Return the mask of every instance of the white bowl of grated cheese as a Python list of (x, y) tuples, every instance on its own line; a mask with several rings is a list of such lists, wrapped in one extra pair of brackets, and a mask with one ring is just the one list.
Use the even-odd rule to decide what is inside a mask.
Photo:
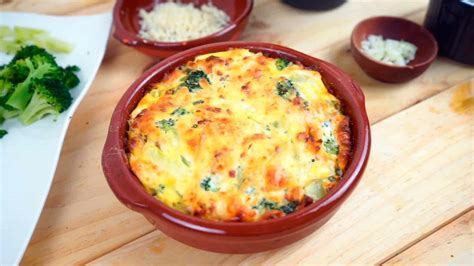
[(225, 0), (183, 0), (179, 1), (151, 0), (140, 0), (134, 1), (118, 0), (114, 8), (114, 37), (125, 45), (131, 46), (148, 55), (163, 58), (187, 49), (209, 43), (235, 40), (240, 36), (246, 25), (253, 6), (253, 0), (241, 0), (237, 1)]

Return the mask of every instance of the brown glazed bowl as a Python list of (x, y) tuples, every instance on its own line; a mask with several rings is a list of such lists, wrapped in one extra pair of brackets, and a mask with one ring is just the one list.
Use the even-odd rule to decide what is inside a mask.
[[(273, 44), (249, 42), (224, 42), (193, 48), (167, 58), (153, 66), (134, 82), (121, 98), (113, 113), (102, 157), (102, 167), (110, 187), (118, 199), (129, 208), (142, 214), (154, 225), (164, 233), (177, 240), (194, 247), (210, 251), (225, 253), (255, 253), (284, 246), (307, 236), (324, 224), (347, 198), (359, 182), (368, 161), (371, 141), (369, 123), (366, 113), (364, 96), (359, 86), (348, 76), (339, 69), (331, 64), (291, 49)], [(137, 177), (131, 172), (128, 163), (126, 146), (129, 115), (152, 84), (160, 81), (167, 73), (193, 59), (198, 55), (227, 50), (234, 48), (246, 48), (256, 52), (261, 52), (270, 57), (280, 57), (292, 61), (298, 61), (307, 67), (319, 71), (328, 87), (341, 101), (346, 114), (350, 116), (353, 139), (353, 155), (340, 182), (328, 195), (314, 203), (296, 212), (283, 217), (270, 220), (254, 222), (230, 222), (212, 221), (185, 214), (169, 207), (147, 193)]]
[[(227, 27), (213, 34), (200, 38), (192, 40), (179, 42), (162, 42), (147, 40), (137, 36), (140, 29), (139, 10), (143, 8), (150, 11), (156, 3), (165, 2), (165, 0), (118, 0), (114, 6), (113, 17), (114, 30), (113, 36), (119, 41), (128, 46), (133, 47), (142, 52), (149, 55), (160, 58), (164, 58), (181, 51), (194, 47), (210, 43), (236, 40), (241, 34), (247, 24), (253, 5), (253, 0), (241, 0), (237, 1), (223, 0), (214, 0), (210, 1), (213, 5), (222, 10), (230, 17), (230, 22)], [(209, 0), (181, 0), (182, 3), (194, 3), (198, 6), (209, 2)]]
[[(395, 83), (406, 82), (419, 76), (429, 67), (436, 57), (438, 50), (438, 46), (436, 41), (430, 32), (421, 26), (415, 23), (405, 19), (393, 17), (380, 16), (367, 19), (357, 24), (352, 33), (351, 38), (351, 51), (354, 58), (361, 68), (370, 76), (378, 80), (386, 82)], [(414, 60), (410, 61), (406, 66), (396, 66), (383, 63), (371, 58), (363, 53), (361, 42), (371, 35), (381, 35), (385, 38), (408, 41), (418, 47)]]

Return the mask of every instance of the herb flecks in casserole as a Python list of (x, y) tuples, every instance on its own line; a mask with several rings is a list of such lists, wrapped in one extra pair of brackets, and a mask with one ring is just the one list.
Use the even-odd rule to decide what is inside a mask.
[(241, 48), (212, 54), (202, 55), (171, 72), (145, 95), (130, 116), (128, 138), (130, 167), (150, 194), (169, 206), (188, 214), (212, 220), (235, 221), (256, 221), (275, 218), (290, 214), (323, 197), (340, 181), (351, 153), (351, 137), (348, 117), (342, 113), (339, 100), (328, 91), (317, 71), (304, 68), (301, 64), (284, 59), (267, 57)]

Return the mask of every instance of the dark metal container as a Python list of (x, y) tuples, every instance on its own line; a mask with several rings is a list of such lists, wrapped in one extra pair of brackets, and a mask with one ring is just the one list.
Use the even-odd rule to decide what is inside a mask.
[(296, 8), (308, 10), (329, 10), (337, 7), (341, 5), (347, 1), (345, 0), (282, 0), (283, 2)]
[(424, 24), (426, 28), (432, 32), (438, 43), (439, 49), (439, 54), (446, 56), (454, 60), (464, 63), (474, 65), (474, 0), (430, 0), (428, 9)]

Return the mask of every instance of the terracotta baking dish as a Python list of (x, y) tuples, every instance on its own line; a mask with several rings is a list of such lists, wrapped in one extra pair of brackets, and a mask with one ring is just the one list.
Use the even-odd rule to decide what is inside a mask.
[[(289, 244), (309, 235), (327, 221), (355, 188), (363, 173), (368, 160), (371, 140), (369, 123), (366, 113), (364, 96), (359, 86), (354, 83), (352, 79), (336, 67), (328, 63), (288, 48), (272, 44), (245, 42), (228, 42), (207, 45), (188, 50), (165, 59), (148, 70), (130, 86), (117, 105), (113, 114), (102, 156), (103, 171), (112, 190), (120, 201), (131, 209), (143, 214), (150, 222), (167, 235), (190, 246), (210, 251), (226, 253), (253, 253), (277, 248)], [(289, 215), (271, 220), (245, 223), (239, 222), (225, 222), (211, 221), (185, 214), (168, 207), (147, 193), (136, 176), (131, 171), (128, 166), (126, 146), (127, 139), (126, 134), (128, 128), (127, 119), (150, 85), (161, 80), (164, 75), (198, 55), (231, 49), (232, 48), (246, 48), (256, 52), (262, 52), (268, 56), (285, 58), (292, 61), (298, 61), (308, 67), (320, 71), (325, 82), (342, 102), (346, 114), (351, 116), (354, 148), (353, 155), (339, 184), (327, 196), (303, 209)]]
[[(146, 40), (138, 36), (140, 25), (139, 17), (138, 13), (141, 8), (148, 10), (152, 9), (155, 3), (164, 2), (164, 0), (118, 0), (114, 6), (113, 17), (114, 30), (113, 35), (117, 40), (126, 45), (134, 48), (146, 54), (159, 58), (163, 58), (184, 50), (201, 45), (217, 42), (236, 40), (241, 34), (247, 24), (253, 5), (253, 0), (241, 0), (237, 1), (221, 0), (211, 0), (212, 4), (226, 13), (230, 19), (229, 25), (225, 28), (213, 34), (194, 40), (178, 42), (162, 42)], [(210, 0), (181, 0), (182, 3), (193, 3), (199, 6), (208, 3)]]

